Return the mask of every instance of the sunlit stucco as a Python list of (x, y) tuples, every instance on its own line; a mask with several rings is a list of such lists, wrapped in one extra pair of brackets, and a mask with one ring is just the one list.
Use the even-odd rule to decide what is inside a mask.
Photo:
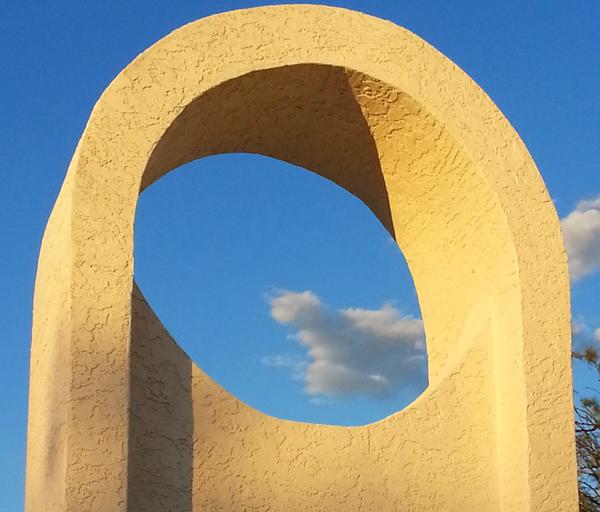
[[(459, 68), (412, 33), (393, 24), (355, 12), (320, 6), (292, 5), (235, 11), (199, 20), (174, 32), (138, 57), (110, 85), (95, 106), (72, 161), (44, 236), (36, 284), (31, 372), (26, 505), (28, 511), (210, 511), (277, 510), (576, 512), (577, 506), (570, 357), (569, 294), (565, 251), (556, 214), (537, 170), (521, 140), (489, 98)], [(175, 167), (209, 154), (250, 151), (285, 160), (327, 177), (361, 199), (398, 241), (414, 278), (426, 327), (430, 387), (409, 407), (381, 421), (360, 427), (338, 427), (290, 422), (265, 415), (241, 403), (203, 373), (175, 344), (133, 283), (133, 227), (138, 193)]]

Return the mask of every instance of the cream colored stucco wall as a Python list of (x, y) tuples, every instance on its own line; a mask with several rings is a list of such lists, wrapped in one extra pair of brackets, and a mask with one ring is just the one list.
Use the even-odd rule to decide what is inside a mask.
[[(259, 8), (221, 14), (184, 26), (143, 53), (112, 82), (96, 105), (76, 151), (44, 236), (36, 284), (31, 372), (26, 505), (28, 511), (207, 511), (282, 510), (575, 512), (577, 505), (570, 358), (569, 298), (566, 256), (556, 214), (535, 165), (514, 130), (486, 95), (455, 65), (412, 33), (390, 23), (355, 12), (330, 7), (297, 5)], [(211, 380), (177, 347), (133, 283), (133, 226), (138, 193), (172, 169), (196, 158), (224, 152), (258, 152), (298, 164), (335, 182), (363, 200), (400, 244), (413, 274), (426, 327), (430, 377), (428, 390), (406, 409), (374, 424), (350, 428), (296, 423), (267, 416), (241, 403)]]

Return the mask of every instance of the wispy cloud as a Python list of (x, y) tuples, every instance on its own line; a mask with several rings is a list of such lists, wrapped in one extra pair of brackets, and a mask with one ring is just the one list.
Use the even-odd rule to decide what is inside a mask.
[(289, 370), (293, 378), (297, 380), (303, 380), (306, 373), (306, 369), (308, 365), (308, 362), (299, 358), (285, 354), (276, 354), (278, 355), (264, 356), (261, 360), (262, 365), (278, 368), (284, 368)]
[(296, 332), (293, 338), (307, 351), (305, 361), (282, 355), (263, 357), (263, 364), (289, 369), (294, 377), (303, 380), (306, 392), (312, 396), (328, 397), (366, 395), (377, 397), (389, 396), (404, 388), (425, 388), (427, 378), (425, 340), (422, 320), (403, 314), (391, 304), (385, 304), (379, 309), (352, 308), (335, 310), (328, 307), (311, 291), (298, 292), (282, 291), (269, 299), (272, 318), (279, 323), (291, 326)]
[(588, 275), (600, 270), (600, 196), (592, 200), (580, 201), (574, 210), (561, 220), (562, 227), (569, 258), (569, 268), (572, 281), (577, 281)]

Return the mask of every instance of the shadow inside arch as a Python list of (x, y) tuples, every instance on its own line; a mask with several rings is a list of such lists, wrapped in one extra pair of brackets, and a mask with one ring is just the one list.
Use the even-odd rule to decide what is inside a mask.
[[(365, 92), (364, 82), (370, 80), (373, 87), (378, 86), (375, 80), (344, 68), (312, 64), (302, 64), (252, 72), (209, 90), (186, 107), (168, 129), (155, 149), (145, 171), (142, 190), (171, 170), (195, 159), (223, 153), (256, 153), (279, 159), (305, 168), (333, 181), (361, 199), (373, 212), (393, 237), (394, 231), (388, 196), (376, 144), (356, 95)], [(128, 497), (128, 506), (133, 510), (151, 510), (156, 508), (175, 511), (192, 511), (194, 488), (194, 443), (202, 440), (202, 432), (195, 431), (203, 422), (193, 415), (198, 386), (208, 386), (207, 395), (215, 383), (204, 378), (196, 379), (193, 363), (167, 332), (135, 284), (132, 299)], [(218, 412), (208, 410), (219, 405), (209, 401), (203, 410), (216, 421), (222, 419)]]

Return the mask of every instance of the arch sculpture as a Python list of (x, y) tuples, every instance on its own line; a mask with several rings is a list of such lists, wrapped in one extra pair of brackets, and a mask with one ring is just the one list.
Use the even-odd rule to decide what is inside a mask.
[[(517, 134), (484, 92), (453, 63), (415, 35), (391, 23), (356, 12), (323, 6), (289, 5), (228, 12), (185, 25), (140, 55), (110, 84), (94, 108), (75, 153), (43, 238), (35, 293), (27, 466), (27, 511), (336, 511), (575, 512), (577, 506), (570, 356), (569, 293), (566, 257), (557, 216), (535, 165)], [(205, 375), (173, 342), (133, 282), (133, 226), (138, 194), (170, 170), (194, 159), (225, 152), (260, 153), (302, 166), (339, 184), (364, 202), (400, 244), (414, 278), (426, 327), (430, 376), (428, 389), (409, 407), (381, 421), (360, 427), (312, 425), (271, 418), (241, 403)]]

